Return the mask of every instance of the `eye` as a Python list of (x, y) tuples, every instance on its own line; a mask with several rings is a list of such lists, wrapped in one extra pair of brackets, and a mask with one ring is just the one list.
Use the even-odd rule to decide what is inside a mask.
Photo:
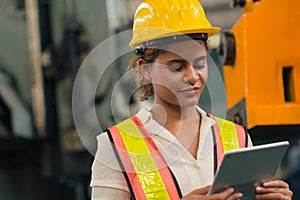
[(194, 68), (198, 70), (200, 70), (204, 68), (205, 68), (205, 64), (200, 64), (202, 65), (194, 65)]
[(170, 71), (175, 73), (176, 72), (180, 72), (184, 69), (184, 65), (180, 65), (179, 67), (167, 67), (171, 70)]

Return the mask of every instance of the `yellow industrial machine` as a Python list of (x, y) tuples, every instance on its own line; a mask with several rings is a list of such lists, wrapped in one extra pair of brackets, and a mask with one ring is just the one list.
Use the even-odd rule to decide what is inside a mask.
[(294, 126), (299, 130), (300, 120), (300, 21), (300, 1), (286, 0), (263, 0), (259, 1), (251, 0), (237, 1), (244, 11), (244, 15), (240, 19), (233, 27), (230, 32), (223, 32), (221, 36), (221, 44), (219, 48), (220, 58), (224, 65), (224, 78), (227, 97), (227, 103), (229, 111), (229, 118), (245, 125), (249, 129), (260, 126), (273, 126), (277, 125)]

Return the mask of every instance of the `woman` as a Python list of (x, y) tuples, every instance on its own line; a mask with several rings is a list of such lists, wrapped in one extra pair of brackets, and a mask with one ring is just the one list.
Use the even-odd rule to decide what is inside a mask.
[[(153, 105), (150, 110), (142, 109), (131, 118), (109, 129), (98, 136), (98, 148), (92, 168), (92, 199), (99, 199), (195, 199), (224, 199), (233, 200), (242, 198), (243, 194), (236, 192), (231, 188), (217, 194), (208, 195), (209, 188), (225, 150), (224, 142), (221, 138), (223, 134), (229, 134), (221, 128), (220, 123), (229, 127), (235, 133), (233, 142), (227, 147), (233, 149), (252, 145), (250, 138), (241, 127), (230, 122), (211, 116), (196, 105), (205, 86), (208, 74), (207, 57), (207, 38), (217, 32), (219, 28), (211, 27), (200, 4), (197, 0), (182, 0), (164, 1), (146, 0), (137, 9), (134, 24), (133, 36), (130, 46), (134, 48), (137, 56), (132, 59), (131, 66), (137, 73), (136, 82), (143, 93), (142, 100), (146, 100), (153, 95)], [(256, 188), (256, 199), (291, 199), (292, 193), (286, 183), (279, 180), (266, 182), (261, 186)]]

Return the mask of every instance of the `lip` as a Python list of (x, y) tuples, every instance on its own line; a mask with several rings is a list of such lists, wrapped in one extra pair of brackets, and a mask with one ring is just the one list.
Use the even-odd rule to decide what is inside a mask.
[(179, 91), (187, 95), (196, 95), (198, 92), (200, 88), (201, 87), (192, 87), (194, 88), (183, 89), (185, 90), (181, 90)]

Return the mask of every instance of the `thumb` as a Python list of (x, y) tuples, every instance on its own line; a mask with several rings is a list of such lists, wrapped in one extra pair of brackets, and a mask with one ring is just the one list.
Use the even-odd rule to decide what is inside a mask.
[(204, 195), (206, 195), (208, 192), (211, 186), (209, 185), (207, 186), (206, 186), (202, 188), (196, 189), (194, 190), (195, 194)]

